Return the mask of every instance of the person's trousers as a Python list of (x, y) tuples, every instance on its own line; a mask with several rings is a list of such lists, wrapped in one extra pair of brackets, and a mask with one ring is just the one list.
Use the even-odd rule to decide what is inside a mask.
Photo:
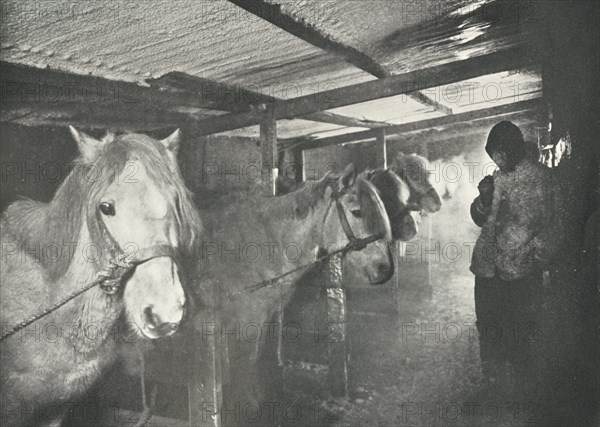
[(506, 281), (500, 278), (498, 274), (493, 278), (475, 277), (475, 294), (476, 324), (479, 335), (480, 355), (483, 374), (488, 378), (496, 377), (499, 371), (509, 365), (517, 376), (534, 375), (535, 365), (534, 354), (535, 343), (539, 336), (538, 314), (540, 309), (543, 275), (541, 271), (536, 271), (525, 277), (511, 281)]

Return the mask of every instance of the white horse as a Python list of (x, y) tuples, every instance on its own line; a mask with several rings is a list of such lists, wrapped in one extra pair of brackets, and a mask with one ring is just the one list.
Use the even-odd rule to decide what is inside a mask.
[(175, 157), (179, 141), (179, 130), (161, 142), (139, 134), (114, 135), (98, 140), (71, 128), (81, 154), (71, 172), (48, 204), (29, 200), (18, 201), (9, 206), (1, 219), (2, 257), (1, 264), (0, 303), (3, 332), (96, 280), (103, 280), (96, 286), (11, 336), (4, 336), (0, 345), (2, 420), (4, 426), (33, 425), (58, 425), (68, 410), (68, 403), (82, 395), (100, 376), (115, 359), (117, 344), (126, 329), (118, 323), (120, 316), (143, 338), (154, 339), (172, 334), (176, 331), (184, 313), (185, 295), (180, 281), (176, 253), (189, 251), (200, 228), (198, 216), (181, 178)]

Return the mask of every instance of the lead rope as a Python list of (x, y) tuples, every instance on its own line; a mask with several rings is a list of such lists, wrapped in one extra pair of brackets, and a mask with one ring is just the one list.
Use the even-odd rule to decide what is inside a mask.
[(243, 288), (239, 291), (228, 293), (226, 298), (228, 301), (248, 292), (252, 293), (261, 289), (274, 287), (280, 280), (292, 274), (322, 262), (337, 254), (352, 251), (360, 251), (370, 243), (380, 240), (384, 236), (372, 235), (365, 238), (352, 240), (342, 248), (332, 251), (310, 263), (299, 266), (273, 278), (263, 280)]
[(323, 227), (329, 211), (335, 202), (338, 213), (338, 217), (341, 223), (345, 233), (349, 241), (344, 247), (328, 253), (307, 264), (301, 265), (286, 272), (274, 278), (267, 279), (245, 287), (238, 291), (227, 293), (226, 302), (247, 292), (251, 293), (261, 289), (273, 287), (282, 279), (290, 275), (320, 263), (339, 253), (345, 254), (350, 251), (359, 251), (363, 249), (369, 244), (384, 238), (383, 234), (377, 235), (373, 235), (363, 238), (357, 238), (352, 231), (349, 225), (343, 209), (338, 199), (339, 194), (335, 192), (331, 196), (331, 201), (328, 205), (323, 222), (321, 227)]
[[(73, 292), (48, 308), (24, 321), (17, 324), (9, 330), (3, 333), (0, 339), (1, 342), (40, 319), (53, 312), (77, 297), (100, 284), (107, 293), (112, 294), (116, 292), (118, 284), (122, 277), (135, 266), (132, 262), (128, 262), (123, 255), (110, 261), (107, 268), (98, 272), (94, 280), (83, 288)], [(114, 273), (117, 268), (122, 268), (126, 271), (120, 276), (115, 278)]]

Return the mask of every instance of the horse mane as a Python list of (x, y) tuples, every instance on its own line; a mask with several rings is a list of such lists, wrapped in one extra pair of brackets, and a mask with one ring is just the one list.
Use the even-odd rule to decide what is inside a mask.
[(404, 209), (408, 201), (410, 194), (410, 192), (407, 184), (391, 170), (375, 170), (370, 173), (369, 179), (377, 189), (380, 196), (388, 213), (396, 212)]
[(429, 169), (429, 161), (424, 157), (414, 153), (407, 155), (400, 153), (395, 159), (395, 163), (392, 169), (401, 179), (405, 180), (409, 177), (418, 182), (423, 182), (428, 180), (430, 174)]
[(15, 201), (6, 210), (3, 216), (11, 233), (22, 252), (31, 255), (42, 265), (52, 279), (56, 279), (64, 274), (70, 264), (75, 252), (78, 248), (73, 246), (78, 242), (82, 221), (84, 204), (82, 187), (71, 178), (75, 171), (76, 167), (59, 188), (54, 197), (49, 203), (45, 203), (28, 199)]
[(299, 188), (292, 192), (287, 194), (268, 198), (266, 203), (261, 204), (258, 208), (260, 212), (270, 216), (274, 215), (279, 218), (292, 218), (300, 220), (306, 219), (311, 212), (324, 198), (326, 189), (335, 178), (337, 186), (337, 179), (332, 175), (327, 175), (318, 181), (309, 181), (302, 184)]
[[(122, 178), (127, 161), (136, 159), (145, 165), (147, 174), (156, 183), (159, 188), (174, 191), (177, 197), (167, 199), (176, 220), (183, 247), (190, 252), (193, 248), (194, 241), (200, 228), (200, 221), (189, 192), (185, 186), (178, 169), (170, 160), (164, 146), (159, 142), (145, 135), (129, 134), (116, 137), (110, 133), (105, 139), (106, 144), (94, 163), (85, 163), (81, 157), (75, 160), (73, 170), (59, 187), (51, 201), (47, 203), (30, 200), (20, 200), (11, 204), (3, 214), (7, 227), (22, 251), (32, 253), (34, 249), (37, 261), (45, 268), (51, 279), (55, 280), (65, 274), (71, 263), (76, 250), (81, 248), (73, 247), (79, 240), (79, 235), (83, 222), (87, 220), (87, 211), (96, 208), (100, 194), (112, 183), (112, 179)], [(43, 249), (59, 248), (58, 256), (46, 257)]]
[(193, 252), (196, 239), (202, 228), (201, 221), (194, 203), (192, 194), (185, 185), (178, 166), (170, 159), (167, 150), (161, 142), (142, 134), (125, 134), (117, 138), (117, 147), (125, 151), (123, 157), (118, 157), (120, 153), (113, 153), (113, 158), (104, 166), (110, 166), (121, 159), (120, 170), (121, 174), (127, 160), (138, 159), (146, 166), (146, 171), (151, 179), (159, 186), (159, 190), (163, 189), (174, 193), (176, 197), (166, 197), (176, 221), (182, 247), (189, 253)]
[(428, 160), (420, 155), (414, 154), (405, 155), (400, 153), (395, 159), (393, 166), (390, 169), (399, 177), (408, 184), (411, 192), (411, 201), (417, 200), (423, 195), (429, 192), (434, 188), (430, 180), (431, 172), (430, 164)]

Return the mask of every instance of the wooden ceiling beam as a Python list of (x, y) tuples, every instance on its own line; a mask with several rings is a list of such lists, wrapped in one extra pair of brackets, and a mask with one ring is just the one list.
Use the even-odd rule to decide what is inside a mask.
[[(150, 87), (141, 86), (135, 83), (109, 80), (104, 78), (0, 62), (2, 102), (0, 106), (0, 121), (16, 123), (28, 126), (75, 125), (84, 128), (103, 128), (124, 131), (144, 131), (158, 128), (187, 125), (198, 120), (209, 119), (217, 115), (203, 114), (202, 110), (255, 114), (260, 118), (260, 111), (253, 104), (266, 105), (279, 101), (272, 97), (248, 90), (236, 85), (221, 83), (179, 72), (169, 73), (157, 79), (146, 80)], [(358, 119), (328, 112), (315, 112), (299, 118), (307, 120), (354, 127), (377, 128), (388, 125), (384, 123)], [(187, 109), (201, 109), (200, 112), (181, 112)]]
[(297, 117), (300, 119), (333, 124), (350, 127), (359, 127), (373, 129), (384, 128), (392, 125), (391, 123), (367, 120), (350, 117), (329, 112), (324, 111)]
[[(402, 134), (426, 130), (437, 127), (441, 127), (487, 119), (494, 121), (502, 116), (520, 114), (524, 112), (534, 110), (539, 105), (539, 99), (532, 99), (494, 107), (424, 120), (390, 126), (385, 128), (385, 133), (388, 138), (393, 135)], [(376, 139), (380, 131), (378, 130), (369, 130), (367, 131), (355, 132), (311, 140), (304, 138), (285, 139), (280, 141), (280, 150), (292, 148), (307, 150), (306, 149), (320, 148), (328, 146)]]
[[(168, 91), (174, 94), (182, 92), (192, 92), (201, 97), (204, 101), (217, 103), (227, 107), (229, 112), (244, 112), (253, 113), (260, 117), (261, 108), (281, 100), (276, 98), (246, 89), (238, 85), (218, 82), (180, 72), (171, 72), (157, 79), (150, 79), (145, 81), (152, 87), (156, 87), (163, 91)], [(300, 119), (333, 124), (352, 127), (373, 128), (388, 126), (388, 123), (360, 119), (328, 112), (318, 112), (298, 117)]]
[(229, 1), (252, 14), (317, 47), (325, 51), (341, 57), (348, 62), (366, 72), (379, 78), (388, 77), (389, 73), (386, 69), (367, 55), (350, 46), (338, 42), (323, 34), (314, 27), (308, 23), (296, 20), (282, 12), (281, 5), (274, 3), (270, 3), (263, 0), (229, 0)]
[(433, 109), (446, 115), (452, 115), (453, 113), (452, 109), (436, 101), (432, 98), (420, 91), (416, 91), (407, 95), (412, 98), (418, 102), (424, 105), (428, 106), (433, 107)]
[[(275, 119), (290, 119), (326, 110), (357, 104), (382, 98), (395, 96), (433, 87), (449, 84), (481, 76), (524, 67), (530, 65), (530, 60), (520, 48), (511, 50), (500, 51), (425, 69), (410, 72), (378, 80), (361, 83), (323, 92), (312, 94), (274, 103), (274, 111)], [(208, 135), (259, 124), (260, 118), (255, 113), (241, 113), (223, 115), (194, 123), (195, 131), (198, 135)]]
[(194, 120), (189, 116), (184, 114), (160, 111), (149, 109), (143, 110), (111, 106), (73, 104), (67, 105), (52, 105), (45, 103), (43, 105), (31, 103), (12, 104), (9, 109), (5, 104), (0, 111), (0, 123), (14, 123), (29, 127), (42, 126), (66, 126), (70, 125), (88, 130), (93, 129), (101, 129), (125, 132), (144, 132), (162, 129), (179, 127)]
[(198, 97), (197, 94), (183, 91), (177, 92), (166, 91), (156, 87), (146, 87), (132, 82), (118, 81), (90, 75), (83, 75), (51, 69), (45, 69), (0, 61), (2, 96), (2, 103), (21, 102), (46, 102), (58, 105), (65, 105), (70, 103), (96, 105), (121, 105), (133, 108), (137, 106), (146, 108), (150, 106), (158, 110), (168, 110), (181, 107), (228, 111), (234, 108), (229, 103)]
[(252, 104), (263, 104), (275, 102), (276, 98), (246, 89), (239, 85), (220, 82), (175, 71), (177, 72), (170, 72), (158, 78), (145, 80), (150, 86), (163, 92), (167, 92), (174, 95), (181, 94), (187, 95), (190, 94), (200, 97), (201, 102), (210, 103), (219, 107), (218, 109), (222, 111), (235, 112), (250, 112)]
[[(327, 52), (343, 58), (347, 62), (380, 79), (393, 76), (390, 72), (381, 64), (368, 55), (353, 47), (334, 40), (305, 21), (298, 21), (283, 13), (279, 4), (267, 2), (263, 0), (228, 0), (233, 4), (293, 35)], [(452, 114), (452, 110), (419, 91), (415, 91), (407, 95), (418, 102), (431, 107), (444, 114)]]

